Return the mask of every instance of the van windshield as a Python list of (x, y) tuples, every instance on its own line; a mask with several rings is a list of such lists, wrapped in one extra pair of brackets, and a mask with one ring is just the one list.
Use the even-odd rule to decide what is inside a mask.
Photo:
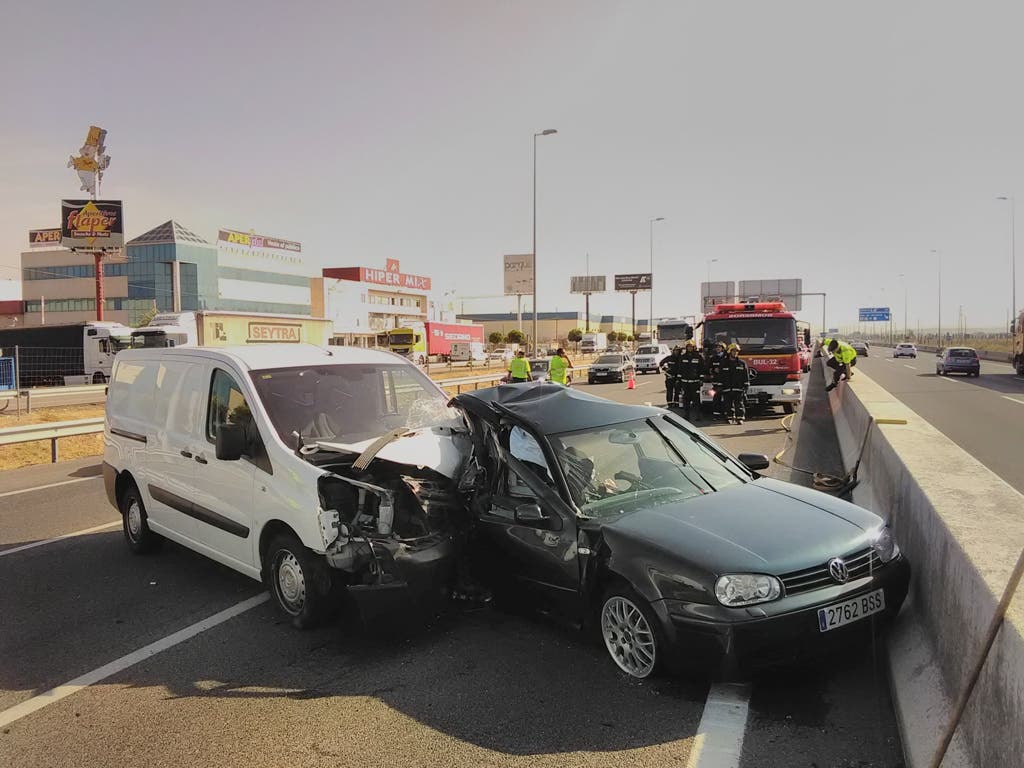
[(658, 346), (643, 346), (637, 349), (637, 355), (646, 354), (658, 354)]
[(320, 440), (350, 443), (363, 442), (400, 427), (412, 429), (454, 424), (460, 420), (458, 412), (447, 407), (448, 397), (416, 368), (406, 364), (383, 365), (338, 364), (301, 368), (264, 369), (251, 372), (252, 381), (277, 433), (287, 445), (295, 445), (294, 433), (299, 433), (306, 442)]

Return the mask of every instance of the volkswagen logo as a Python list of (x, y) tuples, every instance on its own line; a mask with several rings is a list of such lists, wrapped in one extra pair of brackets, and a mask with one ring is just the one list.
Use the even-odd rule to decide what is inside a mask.
[(849, 573), (847, 565), (842, 559), (837, 557), (829, 561), (828, 566), (829, 573), (834, 580), (839, 583), (846, 583), (849, 578)]

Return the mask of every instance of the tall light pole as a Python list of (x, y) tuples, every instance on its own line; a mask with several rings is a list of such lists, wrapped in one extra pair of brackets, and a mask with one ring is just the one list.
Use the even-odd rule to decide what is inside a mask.
[(1017, 308), (1015, 294), (1016, 285), (1015, 270), (1016, 261), (1015, 254), (1015, 200), (1013, 195), (999, 197), (996, 199), (1008, 201), (1010, 205), (1010, 249), (1011, 271), (1011, 321), (1016, 325), (1017, 317)]
[(711, 270), (711, 264), (715, 263), (719, 260), (718, 258), (706, 259), (707, 269), (707, 282), (709, 294), (710, 297)]
[(939, 337), (938, 346), (940, 350), (942, 347), (942, 254), (933, 248), (932, 250), (939, 262)]
[(650, 236), (649, 240), (650, 244), (650, 263), (651, 283), (649, 299), (650, 299), (649, 320), (648, 331), (651, 343), (655, 340), (654, 334), (653, 317), (653, 296), (654, 292), (653, 269), (653, 225), (655, 222), (664, 221), (664, 217), (657, 217), (649, 219)]
[(551, 135), (557, 133), (557, 129), (546, 129), (533, 135), (533, 198), (532, 231), (532, 257), (533, 307), (533, 322), (532, 326), (533, 348), (535, 354), (538, 344), (537, 282), (536, 222), (536, 195), (537, 185), (536, 181), (537, 173), (537, 137)]
[(908, 295), (907, 282), (906, 284), (905, 274), (901, 273), (899, 276), (903, 284), (904, 290), (904, 340), (907, 340), (908, 329), (907, 326), (907, 317)]

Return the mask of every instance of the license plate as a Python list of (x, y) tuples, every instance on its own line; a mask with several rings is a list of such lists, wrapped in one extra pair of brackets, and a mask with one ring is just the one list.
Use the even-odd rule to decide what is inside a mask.
[(608, 375), (608, 372), (604, 371), (597, 371), (596, 373), (595, 371), (595, 376), (604, 376)]
[(879, 589), (870, 593), (833, 605), (818, 610), (819, 631), (826, 632), (859, 620), (867, 616), (883, 611), (885, 607), (883, 589)]

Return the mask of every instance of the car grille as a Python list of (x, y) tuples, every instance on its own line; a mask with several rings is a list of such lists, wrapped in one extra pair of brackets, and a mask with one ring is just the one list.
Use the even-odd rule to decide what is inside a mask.
[[(782, 575), (780, 579), (784, 585), (786, 594), (791, 595), (798, 594), (830, 586), (834, 586), (837, 582), (830, 575), (827, 563), (821, 565)], [(878, 569), (881, 565), (874, 552), (870, 547), (842, 558), (846, 564), (849, 572), (849, 581), (853, 581), (868, 575), (874, 569)]]

